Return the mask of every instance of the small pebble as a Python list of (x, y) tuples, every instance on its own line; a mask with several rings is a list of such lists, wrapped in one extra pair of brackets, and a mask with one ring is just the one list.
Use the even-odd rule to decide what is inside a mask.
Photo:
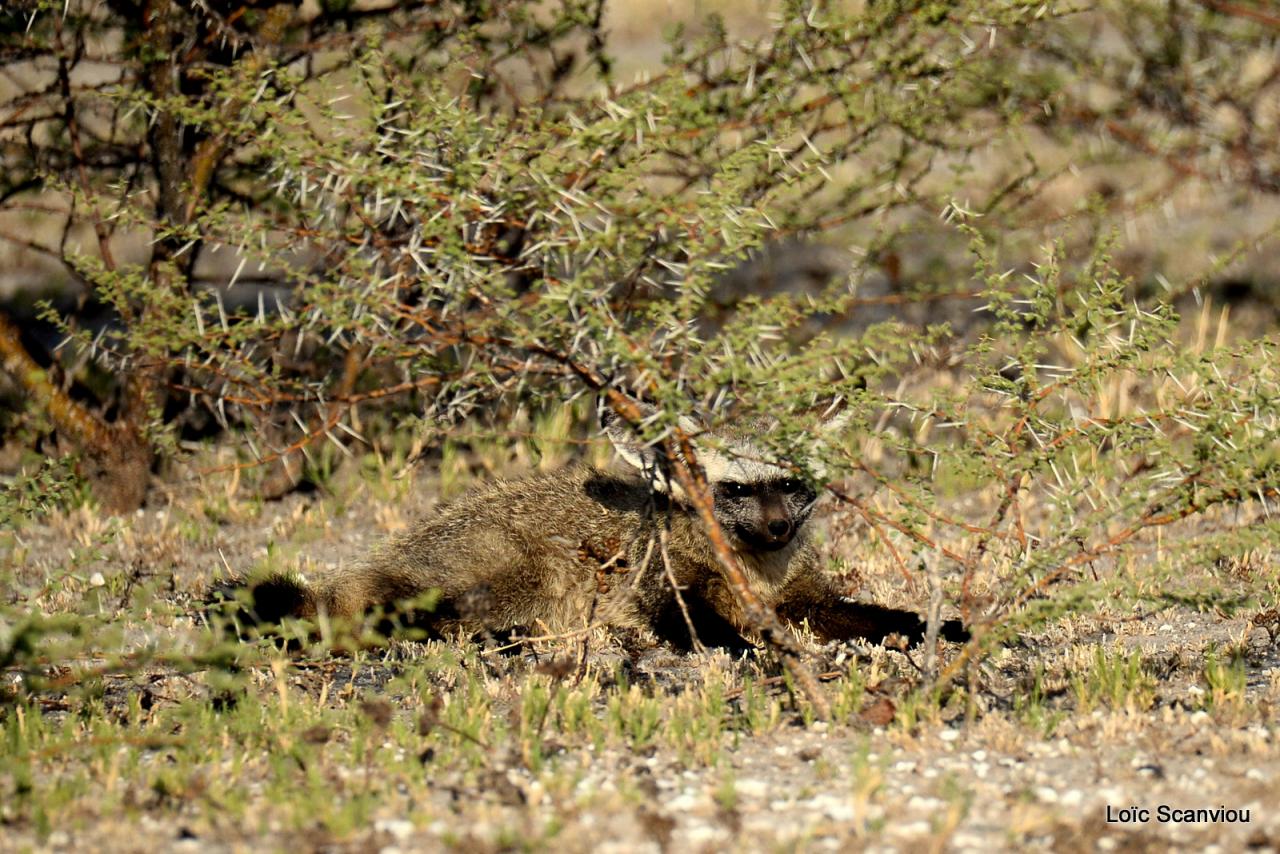
[(375, 831), (387, 833), (393, 837), (399, 842), (403, 842), (413, 833), (414, 825), (409, 821), (401, 819), (382, 819), (375, 822), (374, 827)]

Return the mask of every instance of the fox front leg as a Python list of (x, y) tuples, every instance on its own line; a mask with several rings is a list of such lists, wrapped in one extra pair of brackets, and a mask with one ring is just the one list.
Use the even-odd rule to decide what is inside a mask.
[[(793, 625), (805, 623), (824, 642), (860, 639), (879, 644), (892, 635), (902, 635), (912, 646), (922, 641), (926, 632), (926, 622), (915, 612), (855, 601), (843, 595), (814, 566), (799, 573), (785, 587), (776, 608), (779, 618)], [(970, 637), (959, 620), (947, 620), (940, 625), (939, 637), (954, 642), (966, 642)]]

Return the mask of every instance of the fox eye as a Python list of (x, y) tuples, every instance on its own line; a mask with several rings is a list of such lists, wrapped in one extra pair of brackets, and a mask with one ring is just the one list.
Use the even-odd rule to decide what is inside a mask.
[(733, 481), (723, 481), (720, 486), (721, 490), (726, 497), (731, 498), (738, 498), (745, 497), (750, 494), (750, 489), (746, 484)]

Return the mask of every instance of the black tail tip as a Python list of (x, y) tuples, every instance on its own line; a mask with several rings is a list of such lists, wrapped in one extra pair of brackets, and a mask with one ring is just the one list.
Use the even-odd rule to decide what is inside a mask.
[(279, 575), (256, 581), (247, 582), (239, 580), (221, 582), (212, 587), (204, 600), (206, 615), (211, 620), (219, 616), (244, 628), (278, 624), (287, 617), (305, 616), (310, 602), (309, 591), (300, 580), (287, 576)]
[(283, 576), (275, 576), (250, 585), (251, 599), (250, 611), (258, 623), (276, 624), (288, 617), (306, 616), (310, 603), (309, 591), (299, 579)]

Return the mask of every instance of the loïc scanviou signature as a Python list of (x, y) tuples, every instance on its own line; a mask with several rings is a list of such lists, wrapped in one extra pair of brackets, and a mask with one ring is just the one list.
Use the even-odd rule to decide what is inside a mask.
[(1136, 806), (1114, 807), (1109, 804), (1106, 807), (1106, 821), (1110, 823), (1131, 824), (1146, 824), (1153, 820), (1158, 823), (1249, 823), (1251, 819), (1249, 808), (1237, 809), (1221, 805), (1211, 808), (1176, 808), (1166, 804), (1157, 805), (1154, 809)]

